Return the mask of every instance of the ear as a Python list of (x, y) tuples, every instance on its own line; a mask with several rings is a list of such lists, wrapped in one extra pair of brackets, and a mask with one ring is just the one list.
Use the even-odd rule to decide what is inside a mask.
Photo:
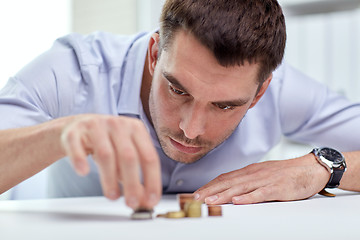
[(263, 96), (271, 81), (273, 76), (271, 73), (270, 75), (263, 83), (260, 89), (254, 99), (249, 108), (251, 108), (255, 106), (262, 96)]
[(154, 33), (151, 37), (150, 41), (149, 42), (147, 58), (148, 56), (148, 65), (151, 76), (153, 76), (157, 62), (158, 58), (159, 50), (159, 46), (160, 38), (158, 33)]

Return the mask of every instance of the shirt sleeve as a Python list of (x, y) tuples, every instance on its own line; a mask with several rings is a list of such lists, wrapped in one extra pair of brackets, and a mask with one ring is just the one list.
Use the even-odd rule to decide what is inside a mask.
[(56, 42), (51, 49), (34, 60), (17, 73), (14, 77), (11, 77), (5, 86), (0, 92), (0, 125), (0, 129), (14, 128), (28, 126), (41, 123), (58, 117), (67, 115), (71, 110), (75, 108), (81, 98), (82, 90), (82, 80), (76, 55), (71, 48), (60, 43)]
[(324, 146), (333, 147), (343, 151), (351, 151), (360, 150), (360, 104), (353, 102), (329, 89), (322, 84), (313, 80), (294, 69), (286, 65), (282, 72), (282, 86), (280, 92), (279, 102), (280, 116), (283, 134), (292, 140), (318, 146)]

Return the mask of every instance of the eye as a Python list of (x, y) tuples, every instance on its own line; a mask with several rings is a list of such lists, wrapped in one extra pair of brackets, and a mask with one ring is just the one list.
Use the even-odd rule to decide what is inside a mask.
[(235, 109), (235, 106), (232, 106), (220, 104), (214, 104), (215, 106), (221, 110), (231, 110)]
[(170, 90), (176, 94), (179, 95), (185, 95), (188, 94), (170, 85), (169, 86)]

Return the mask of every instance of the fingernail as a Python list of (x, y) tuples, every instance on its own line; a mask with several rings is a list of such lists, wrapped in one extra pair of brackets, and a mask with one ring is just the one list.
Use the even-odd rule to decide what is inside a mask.
[(110, 191), (108, 195), (111, 200), (114, 200), (118, 198), (118, 195), (116, 191)]
[(219, 197), (217, 195), (213, 195), (215, 196), (212, 196), (205, 198), (205, 202), (207, 203), (211, 203), (216, 201)]
[(242, 199), (242, 197), (240, 196), (236, 196), (238, 197), (233, 197), (232, 200), (233, 203), (237, 203), (241, 201)]
[(134, 209), (138, 207), (138, 201), (136, 197), (129, 197), (127, 201), (128, 206)]
[(194, 196), (195, 201), (196, 200), (199, 200), (200, 198), (200, 194), (196, 193)]

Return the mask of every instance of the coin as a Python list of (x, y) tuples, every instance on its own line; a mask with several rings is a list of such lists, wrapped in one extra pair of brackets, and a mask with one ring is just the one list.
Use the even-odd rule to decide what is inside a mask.
[(166, 218), (167, 217), (167, 213), (164, 214), (160, 213), (162, 214), (157, 214), (157, 216), (155, 217), (160, 218)]
[(194, 201), (186, 202), (184, 207), (186, 215), (186, 217), (197, 218), (202, 216), (201, 207), (202, 202), (193, 200)]
[(218, 205), (208, 205), (208, 216), (222, 216), (222, 207)]
[(193, 194), (187, 193), (180, 193), (182, 194), (177, 194), (177, 198), (180, 208), (180, 209), (184, 211), (185, 203), (190, 201), (194, 200), (194, 198)]
[(169, 211), (171, 212), (167, 212), (166, 217), (167, 218), (184, 218), (185, 216), (185, 212), (183, 211)]
[(133, 213), (132, 212), (131, 219), (136, 220), (145, 220), (152, 219), (153, 210), (151, 209), (141, 208), (136, 209)]

